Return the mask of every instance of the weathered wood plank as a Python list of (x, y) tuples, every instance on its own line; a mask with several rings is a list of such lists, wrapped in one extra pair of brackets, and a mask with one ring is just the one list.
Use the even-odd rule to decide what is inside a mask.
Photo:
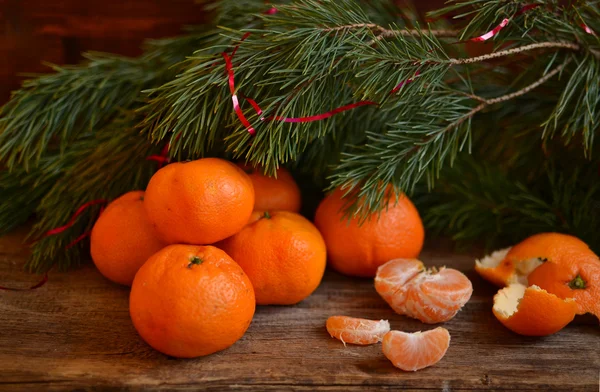
[[(51, 273), (49, 282), (38, 290), (22, 292), (0, 292), (0, 389), (14, 391), (40, 388), (45, 390), (84, 389), (100, 386), (136, 390), (141, 388), (194, 390), (201, 387), (216, 391), (230, 385), (239, 390), (367, 390), (371, 388), (381, 390), (492, 390), (597, 391), (600, 366), (600, 330), (594, 318), (581, 318), (556, 335), (539, 339), (518, 336), (503, 328), (491, 314), (491, 300), (494, 290), (472, 273), (472, 255), (454, 255), (447, 247), (433, 244), (425, 251), (422, 257), (427, 264), (452, 266), (464, 270), (473, 281), (475, 289), (473, 298), (456, 318), (445, 324), (453, 337), (446, 358), (434, 367), (413, 373), (400, 372), (382, 355), (380, 345), (365, 347), (344, 346), (326, 334), (324, 323), (328, 316), (336, 314), (389, 319), (394, 329), (414, 331), (431, 327), (395, 314), (377, 295), (370, 280), (348, 278), (329, 271), (316, 293), (298, 305), (289, 307), (267, 306), (258, 308), (255, 318), (246, 335), (230, 349), (207, 357), (191, 360), (173, 359), (152, 350), (137, 335), (130, 321), (128, 311), (128, 288), (115, 286), (101, 277), (91, 264), (70, 273)], [(27, 286), (40, 278), (19, 272), (27, 253), (20, 244), (22, 233), (0, 239), (0, 285)]]

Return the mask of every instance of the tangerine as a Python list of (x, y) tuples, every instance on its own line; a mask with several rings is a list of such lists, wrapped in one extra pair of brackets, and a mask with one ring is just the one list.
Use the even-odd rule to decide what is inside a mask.
[(549, 260), (531, 272), (528, 278), (529, 283), (536, 285), (562, 299), (574, 298), (577, 308), (577, 314), (591, 313), (600, 319), (600, 259), (590, 251), (582, 251), (579, 255), (572, 253), (567, 257), (559, 259), (553, 259)]
[(130, 315), (136, 329), (142, 338), (155, 349), (167, 355), (183, 358), (189, 358), (208, 355), (231, 346), (244, 335), (252, 320), (255, 309), (255, 297), (251, 282), (240, 266), (221, 250), (212, 246), (171, 245), (164, 248), (149, 258), (135, 276), (130, 295)]
[(419, 260), (411, 259), (395, 259), (379, 267), (375, 280), (375, 288), (385, 301), (399, 314), (408, 316), (430, 324), (448, 321), (453, 318), (468, 301), (472, 295), (473, 289), (470, 280), (461, 272), (454, 269), (443, 267), (439, 269), (435, 268), (425, 269)]
[(326, 264), (326, 249), (322, 236), (312, 223), (300, 215), (289, 211), (261, 212), (256, 211), (252, 215), (247, 225), (236, 234), (216, 244), (224, 250), (239, 264), (249, 277), (254, 287), (257, 304), (264, 305), (274, 304), (287, 305), (298, 303), (310, 295), (319, 285), (323, 276)]
[(267, 211), (283, 210), (295, 212), (299, 212), (301, 205), (301, 195), (299, 187), (289, 172), (285, 168), (281, 167), (277, 169), (275, 178), (265, 175), (259, 170), (247, 165), (238, 164), (248, 175), (252, 181), (255, 193), (255, 200), (254, 211)]
[(148, 220), (144, 208), (144, 191), (132, 191), (121, 196), (110, 203), (97, 220), (92, 228), (90, 249), (92, 260), (102, 275), (116, 283), (130, 286), (138, 269), (144, 264), (149, 257), (167, 245), (160, 238)]
[(146, 192), (145, 206), (148, 217), (163, 240), (169, 243), (208, 244), (216, 242), (233, 235), (245, 225), (251, 215), (254, 205), (254, 193), (252, 182), (242, 169), (227, 161), (216, 158), (206, 158), (188, 162), (169, 164), (156, 172), (149, 182)]
[(573, 236), (557, 233), (541, 233), (529, 237), (513, 247), (494, 252), (480, 260), (476, 260), (475, 267), (476, 271), (485, 279), (501, 287), (514, 283), (528, 284), (527, 276), (536, 268), (548, 260), (568, 260), (574, 258), (582, 251), (592, 253), (587, 244)]
[[(422, 248), (424, 239), (424, 229), (419, 213), (407, 196), (401, 194), (396, 202), (395, 197), (390, 197), (386, 207), (379, 213), (374, 213), (369, 216), (366, 221), (359, 224), (359, 218), (353, 218), (348, 221), (343, 216), (344, 198), (344, 191), (338, 188), (321, 202), (316, 212), (315, 223), (324, 237), (327, 248), (329, 264), (336, 270), (347, 275), (365, 277), (374, 277), (378, 267), (391, 259), (398, 258), (414, 258), (418, 256)], [(387, 194), (391, 196), (391, 191)]]

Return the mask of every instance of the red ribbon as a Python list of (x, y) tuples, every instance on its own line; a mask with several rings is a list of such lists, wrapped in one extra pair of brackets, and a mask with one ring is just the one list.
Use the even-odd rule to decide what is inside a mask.
[(98, 199), (86, 203), (79, 208), (71, 218), (67, 224), (63, 226), (56, 228), (50, 230), (43, 235), (45, 237), (61, 233), (74, 225), (78, 217), (89, 207), (94, 205), (103, 204), (107, 203), (107, 200), (102, 199)]
[(480, 36), (469, 39), (469, 41), (474, 42), (484, 42), (498, 34), (509, 22), (510, 21), (508, 18), (504, 18), (501, 23), (493, 29), (486, 33)]
[(10, 287), (0, 286), (0, 290), (11, 291), (28, 291), (36, 289), (43, 286), (48, 280), (48, 274), (46, 273), (43, 277), (41, 281), (30, 287), (26, 288), (14, 288)]
[(378, 105), (378, 103), (371, 101), (360, 101), (355, 103), (346, 105), (321, 114), (311, 116), (294, 118), (289, 117), (273, 116), (263, 119), (269, 121), (275, 120), (290, 123), (300, 123), (317, 121), (325, 119), (331, 117), (336, 114), (362, 106), (371, 105)]
[(170, 157), (169, 159), (168, 154), (170, 147), (170, 143), (167, 143), (163, 148), (160, 153), (159, 155), (152, 155), (147, 157), (146, 159), (149, 160), (158, 162), (158, 169), (162, 168), (164, 165), (170, 163)]
[(591, 35), (596, 36), (596, 35), (595, 31), (594, 31), (585, 24), (581, 24), (581, 26), (584, 30), (587, 33)]
[[(403, 85), (413, 82), (413, 79), (411, 78), (408, 79), (399, 83), (390, 93), (391, 96), (393, 94), (400, 90)], [(419, 76), (420, 72), (418, 69), (415, 74), (415, 77)]]
[[(380, 105), (376, 102), (365, 100), (339, 107), (324, 113), (303, 117), (287, 117), (279, 116), (261, 117), (260, 121), (280, 121), (290, 123), (301, 123), (319, 121), (331, 117), (336, 114), (362, 106), (373, 105)], [(235, 91), (235, 76), (234, 74), (232, 60), (239, 46), (238, 44), (229, 56), (226, 52), (221, 53), (225, 61), (229, 87), (232, 97), (233, 107), (239, 119), (251, 135), (255, 135), (255, 130), (245, 116), (239, 104), (238, 96)], [(264, 112), (255, 100), (240, 93), (240, 96), (249, 102), (259, 116)], [(397, 93), (404, 84), (411, 83), (414, 79), (409, 79), (398, 84), (389, 94)], [(247, 32), (241, 38), (242, 43), (251, 33)], [(415, 76), (419, 75), (418, 70)]]
[[(238, 98), (235, 92), (235, 81), (233, 67), (232, 63), (231, 58), (228, 54), (222, 53), (223, 58), (225, 59), (226, 65), (226, 70), (228, 74), (229, 89), (232, 95), (232, 101), (234, 110), (242, 124), (243, 124), (251, 135), (255, 135), (255, 130), (250, 123), (246, 118), (239, 104)], [(234, 51), (235, 54), (235, 48)]]
[(90, 236), (91, 235), (91, 231), (87, 231), (79, 236), (65, 247), (65, 249), (69, 249), (71, 248), (84, 239)]

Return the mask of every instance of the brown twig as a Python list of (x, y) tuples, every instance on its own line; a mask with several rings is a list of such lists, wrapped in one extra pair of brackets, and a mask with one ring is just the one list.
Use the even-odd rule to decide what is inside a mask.
[(563, 63), (536, 81), (524, 87), (517, 91), (494, 98), (488, 99), (473, 94), (465, 93), (461, 93), (464, 95), (480, 102), (481, 104), (472, 109), (472, 110), (447, 126), (444, 130), (445, 132), (457, 127), (480, 111), (491, 105), (507, 101), (526, 94), (544, 83), (562, 71), (572, 60), (571, 58), (567, 58)]
[[(533, 50), (540, 49), (554, 48), (559, 49), (569, 49), (577, 51), (583, 49), (579, 44), (568, 42), (541, 42), (522, 46), (506, 50), (496, 52), (480, 56), (461, 59), (454, 58), (450, 58), (449, 62), (454, 65), (467, 64), (471, 64), (511, 55)], [(600, 56), (600, 52), (592, 50), (591, 52), (596, 56)]]
[(430, 33), (438, 37), (456, 37), (459, 32), (455, 30), (439, 29), (430, 30), (426, 29), (412, 29), (394, 30), (388, 29), (376, 24), (360, 23), (362, 24), (354, 24), (328, 28), (323, 29), (323, 31), (329, 32), (333, 31), (348, 30), (365, 27), (375, 31), (379, 32), (378, 37), (387, 38), (399, 36), (411, 36)]

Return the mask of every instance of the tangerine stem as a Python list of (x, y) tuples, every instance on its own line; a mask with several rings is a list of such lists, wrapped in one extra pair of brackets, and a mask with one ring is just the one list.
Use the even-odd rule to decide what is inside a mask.
[(200, 265), (203, 261), (203, 259), (197, 256), (194, 256), (190, 258), (190, 262), (187, 267), (191, 269), (192, 265)]
[(584, 279), (579, 274), (568, 284), (571, 289), (585, 289), (587, 285)]
[(265, 211), (263, 217), (263, 218), (270, 219), (271, 217), (271, 216), (268, 211)]

